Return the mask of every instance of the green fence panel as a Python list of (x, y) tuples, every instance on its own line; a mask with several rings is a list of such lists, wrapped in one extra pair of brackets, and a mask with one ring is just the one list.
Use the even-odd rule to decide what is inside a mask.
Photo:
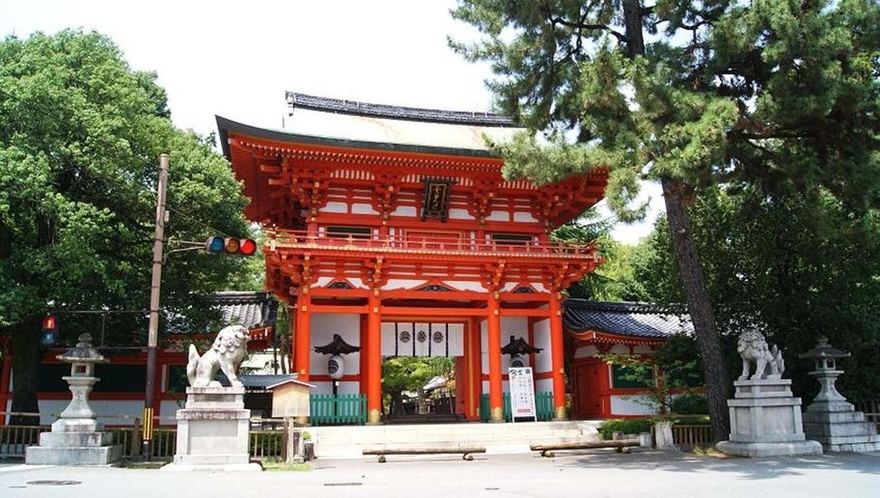
[[(553, 396), (552, 392), (539, 392), (535, 394), (536, 411), (538, 420), (545, 421), (552, 420), (554, 415)], [(488, 394), (482, 394), (480, 400), (480, 419), (485, 422), (489, 421), (491, 413)], [(502, 399), (503, 403), (503, 416), (505, 421), (509, 422), (512, 420), (511, 415), (512, 414), (510, 397), (510, 393), (503, 393)]]
[(311, 413), (309, 419), (311, 425), (364, 425), (367, 419), (366, 396), (354, 394), (346, 395), (310, 395), (310, 409)]

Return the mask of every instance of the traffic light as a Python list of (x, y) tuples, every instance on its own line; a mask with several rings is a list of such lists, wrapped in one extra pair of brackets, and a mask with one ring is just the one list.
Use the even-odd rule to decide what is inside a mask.
[(40, 341), (42, 346), (52, 346), (56, 343), (58, 335), (58, 326), (56, 319), (53, 315), (47, 315), (42, 319), (41, 326), (41, 332)]
[(205, 243), (205, 248), (212, 253), (218, 253), (237, 254), (245, 256), (251, 256), (255, 254), (257, 247), (256, 242), (252, 239), (243, 239), (228, 237), (213, 236), (208, 238)]

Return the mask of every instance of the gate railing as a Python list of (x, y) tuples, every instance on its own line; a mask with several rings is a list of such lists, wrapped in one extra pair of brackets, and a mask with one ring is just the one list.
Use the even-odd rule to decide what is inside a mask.
[[(552, 420), (554, 415), (553, 392), (537, 392), (535, 395), (535, 405), (538, 421), (547, 421)], [(491, 413), (489, 403), (489, 394), (482, 394), (480, 400), (480, 417), (483, 422), (489, 421)], [(505, 421), (510, 422), (512, 419), (511, 414), (512, 414), (510, 397), (510, 393), (503, 393), (502, 397), (503, 405), (503, 416)]]
[(310, 410), (309, 423), (314, 426), (325, 425), (365, 425), (367, 420), (367, 403), (366, 396), (354, 394), (346, 395), (310, 395)]

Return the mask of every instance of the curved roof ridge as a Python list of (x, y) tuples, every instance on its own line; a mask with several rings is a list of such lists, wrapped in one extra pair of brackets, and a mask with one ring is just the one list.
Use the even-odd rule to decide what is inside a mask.
[(393, 119), (429, 122), (458, 124), (489, 127), (512, 127), (516, 126), (511, 118), (490, 112), (464, 111), (458, 111), (411, 107), (371, 103), (332, 98), (287, 91), (286, 100), (293, 109), (298, 107), (313, 110), (364, 116), (369, 116)]
[(635, 313), (662, 314), (688, 314), (687, 305), (680, 303), (661, 304), (630, 301), (601, 301), (579, 298), (570, 298), (565, 301), (570, 307), (586, 310)]

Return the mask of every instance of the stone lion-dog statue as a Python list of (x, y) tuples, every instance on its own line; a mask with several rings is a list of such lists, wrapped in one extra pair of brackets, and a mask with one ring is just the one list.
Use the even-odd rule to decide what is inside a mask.
[(220, 330), (211, 348), (200, 357), (194, 344), (190, 344), (188, 356), (187, 375), (190, 386), (195, 387), (219, 387), (220, 383), (213, 379), (218, 370), (222, 371), (230, 381), (231, 386), (241, 387), (242, 383), (238, 378), (236, 373), (239, 366), (247, 354), (248, 329), (240, 325), (231, 325)]
[[(758, 331), (751, 328), (742, 332), (738, 338), (737, 351), (740, 355), (742, 360), (742, 373), (737, 380), (780, 379), (785, 369), (782, 353), (775, 344), (770, 346), (763, 335)], [(755, 365), (755, 372), (749, 377), (752, 363)]]

